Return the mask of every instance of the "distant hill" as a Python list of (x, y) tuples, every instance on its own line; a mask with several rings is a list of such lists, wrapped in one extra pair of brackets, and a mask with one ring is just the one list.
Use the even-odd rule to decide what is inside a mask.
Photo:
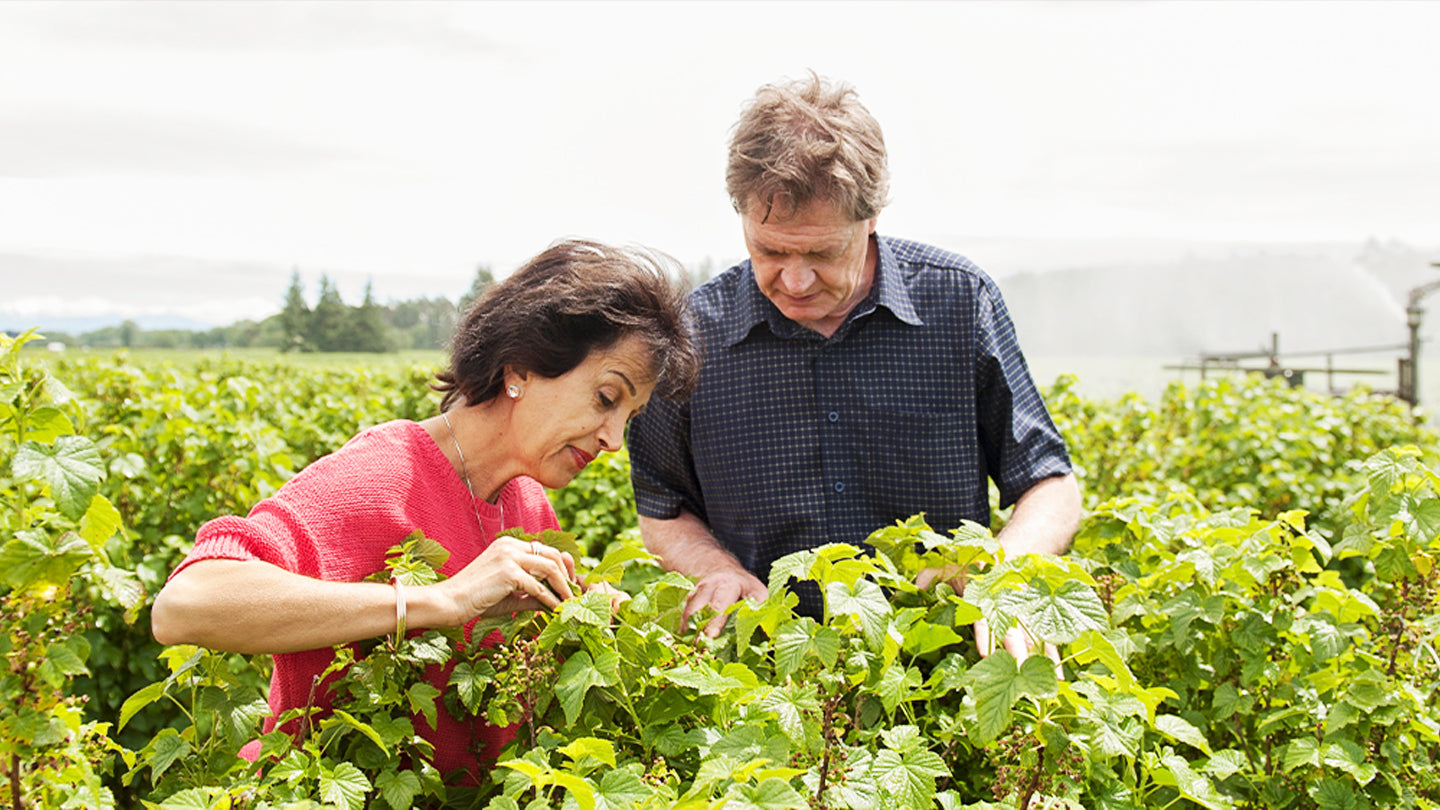
[[(42, 315), (26, 316), (0, 312), (0, 331), (19, 332), (38, 326), (41, 333), (62, 333), (77, 335), (98, 329), (117, 325), (127, 318), (121, 314), (106, 314), (90, 316), (70, 316)], [(215, 325), (182, 316), (167, 314), (153, 315), (140, 315), (129, 318), (141, 329), (146, 331), (169, 330), (204, 331), (212, 329)]]
[[(1347, 258), (1332, 251), (1271, 253), (1259, 250), (1229, 256), (1021, 274), (997, 278), (1028, 355), (1188, 356), (1204, 352), (1247, 351), (1268, 348), (1272, 331), (1280, 336), (1281, 352), (1301, 352), (1404, 343), (1408, 338), (1403, 301), (1410, 286), (1440, 276), (1428, 263), (1432, 254), (1374, 242)], [(1438, 294), (1422, 334), (1440, 336), (1440, 298)]]

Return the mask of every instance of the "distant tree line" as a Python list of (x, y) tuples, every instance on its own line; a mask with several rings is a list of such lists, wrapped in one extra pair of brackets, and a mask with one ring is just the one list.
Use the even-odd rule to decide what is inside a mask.
[(307, 302), (299, 271), (293, 271), (282, 311), (260, 321), (247, 320), (207, 330), (144, 330), (132, 320), (73, 336), (46, 330), (47, 339), (71, 345), (98, 348), (163, 348), (194, 349), (259, 347), (301, 352), (387, 352), (405, 349), (443, 349), (462, 313), (495, 280), (489, 268), (481, 265), (467, 293), (455, 302), (441, 296), (380, 304), (374, 300), (372, 285), (367, 283), (362, 302), (357, 306), (345, 304), (336, 285), (324, 274), (313, 307)]
[[(321, 275), (313, 307), (307, 299), (299, 271), (293, 271), (281, 312), (259, 321), (247, 320), (206, 330), (145, 330), (132, 320), (75, 335), (43, 329), (47, 341), (99, 349), (140, 348), (188, 349), (269, 348), (298, 352), (389, 352), (399, 350), (444, 348), (462, 313), (496, 280), (488, 266), (480, 265), (468, 291), (454, 303), (443, 296), (418, 298), (382, 304), (375, 302), (372, 286), (368, 282), (359, 306), (346, 305), (336, 285), (325, 275)], [(715, 273), (715, 265), (708, 257), (698, 265), (684, 267), (678, 281), (689, 289), (702, 283)]]

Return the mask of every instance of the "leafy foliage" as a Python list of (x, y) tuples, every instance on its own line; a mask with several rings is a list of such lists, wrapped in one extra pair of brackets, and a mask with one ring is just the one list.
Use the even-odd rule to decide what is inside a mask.
[[(738, 606), (718, 641), (675, 632), (689, 580), (662, 572), (639, 545), (624, 455), (602, 457), (551, 499), (591, 573), (633, 594), (613, 612), (599, 593), (567, 603), (560, 611), (490, 625), (504, 645), (487, 649), (435, 630), (337, 653), (337, 712), (288, 716), (297, 734), (260, 734), (268, 662), (189, 648), (159, 649), (109, 598), (127, 592), (144, 619), (141, 585), (153, 593), (206, 518), (244, 511), (302, 467), (371, 423), (434, 413), (428, 367), (388, 372), (209, 359), (190, 367), (141, 367), (124, 358), (67, 360), (57, 366), (77, 395), (50, 381), (27, 401), (24, 440), (7, 445), (3, 503), (25, 502), (31, 525), (11, 531), (22, 510), (6, 508), (5, 588), (29, 576), (57, 578), (74, 564), (62, 623), (41, 647), (76, 723), (121, 741), (81, 734), (90, 771), (50, 769), (45, 806), (86, 805), (85, 784), (111, 790), (116, 806), (217, 807), (1039, 807), (1434, 807), (1440, 805), (1436, 549), (1440, 525), (1434, 431), (1385, 399), (1358, 393), (1335, 399), (1263, 381), (1230, 378), (1171, 388), (1155, 406), (1131, 396), (1107, 404), (1083, 400), (1063, 378), (1046, 396), (1076, 459), (1089, 513), (1067, 558), (1006, 558), (982, 526), (929, 528), (920, 516), (872, 534), (867, 547), (829, 546), (779, 561), (768, 601)], [(436, 712), (479, 715), (517, 730), (490, 783), (463, 788), (444, 782), (416, 728)], [(980, 617), (997, 632), (1016, 622), (1062, 649), (1063, 677), (1044, 658), (976, 657), (971, 626)], [(960, 593), (943, 584), (924, 594), (908, 585), (921, 568), (940, 563), (973, 569)], [(788, 578), (816, 580), (827, 604), (820, 620), (794, 615)], [(417, 545), (398, 551), (391, 565), (419, 576), (429, 569)], [(7, 430), (22, 389), (0, 381), (0, 426)], [(453, 666), (444, 692), (426, 691), (426, 667)], [(101, 785), (109, 751), (125, 764)]]
[(87, 673), (93, 645), (83, 632), (90, 626), (95, 605), (114, 602), (131, 622), (144, 594), (134, 576), (112, 566), (105, 552), (106, 542), (121, 531), (121, 519), (112, 503), (98, 492), (107, 470), (97, 444), (74, 432), (82, 411), (70, 391), (43, 368), (23, 362), (21, 348), (39, 337), (31, 331), (13, 339), (0, 335), (0, 455), (8, 461), (0, 470), (0, 646), (6, 665), (0, 676), (0, 758), (5, 776), (0, 798), (7, 807), (103, 807), (114, 802), (102, 779), (105, 766), (119, 748), (108, 737), (109, 724), (84, 719), (84, 699), (75, 692), (74, 679)]

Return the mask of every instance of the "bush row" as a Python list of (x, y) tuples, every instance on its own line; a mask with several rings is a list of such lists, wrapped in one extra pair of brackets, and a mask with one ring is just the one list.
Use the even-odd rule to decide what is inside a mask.
[[(977, 527), (926, 527), (921, 516), (869, 538), (877, 556), (836, 547), (784, 562), (786, 574), (819, 580), (828, 600), (824, 622), (794, 617), (779, 581), (766, 605), (744, 607), (715, 645), (675, 632), (674, 615), (687, 583), (661, 573), (639, 547), (624, 453), (604, 459), (551, 499), (586, 562), (637, 594), (610, 623), (586, 602), (500, 630), (535, 661), (521, 676), (446, 636), (375, 648), (364, 671), (402, 683), (420, 666), (449, 662), (469, 673), (446, 698), (451, 710), (512, 720), (520, 703), (535, 708), (494, 784), (474, 793), (446, 793), (404, 733), (408, 710), (363, 696), (347, 716), (314, 723), (316, 738), (273, 740), (274, 769), (237, 769), (233, 748), (257, 735), (267, 661), (154, 646), (144, 606), (207, 518), (245, 511), (302, 467), (371, 423), (434, 414), (431, 368), (330, 370), (224, 359), (147, 368), (122, 356), (61, 362), (52, 373), (18, 351), (22, 341), (5, 343), (0, 383), (0, 506), (5, 530), (7, 654), (10, 664), (0, 742), (11, 766), (8, 791), (38, 806), (307, 806), (401, 806), (448, 801), (457, 806), (806, 806), (1094, 806), (1432, 807), (1436, 802), (1436, 555), (1435, 434), (1389, 400), (1358, 393), (1337, 399), (1245, 377), (1170, 388), (1159, 402), (1085, 400), (1065, 377), (1045, 392), (1074, 456), (1089, 514), (1068, 559), (1006, 559)], [(1064, 680), (1035, 663), (974, 656), (969, 623), (979, 615), (998, 628), (1017, 621), (1065, 651)], [(961, 594), (906, 588), (918, 567), (939, 562), (988, 564)]]

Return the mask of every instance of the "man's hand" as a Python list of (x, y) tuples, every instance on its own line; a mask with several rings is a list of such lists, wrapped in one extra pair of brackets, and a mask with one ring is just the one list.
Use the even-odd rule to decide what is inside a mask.
[[(1011, 654), (1016, 660), (1017, 664), (1023, 663), (1035, 651), (1036, 641), (1021, 625), (1015, 625), (1001, 640), (1001, 647)], [(991, 635), (988, 622), (981, 618), (973, 624), (978, 651), (982, 657), (987, 657), (992, 652)], [(1057, 679), (1063, 679), (1063, 668), (1058, 648), (1053, 644), (1046, 642), (1042, 653), (1053, 662)]]
[(696, 578), (697, 584), (687, 599), (679, 628), (682, 633), (688, 630), (690, 617), (708, 605), (720, 613), (706, 624), (704, 632), (712, 638), (717, 637), (724, 627), (728, 618), (723, 612), (732, 605), (745, 598), (764, 599), (768, 597), (768, 589), (764, 583), (746, 570), (736, 558), (720, 546), (703, 522), (692, 513), (682, 510), (675, 519), (659, 519), (640, 516), (639, 523), (646, 548), (660, 558), (663, 567)]
[[(925, 591), (939, 581), (945, 581), (955, 593), (963, 593), (967, 576), (955, 566), (943, 568), (928, 568), (920, 571), (916, 579), (916, 586)], [(1035, 650), (1036, 640), (1021, 626), (1017, 625), (1009, 630), (1001, 640), (1001, 647), (1011, 654), (1018, 663), (1023, 663)], [(983, 618), (974, 623), (973, 628), (978, 651), (982, 657), (988, 657), (993, 649), (991, 633), (988, 623)], [(1044, 643), (1044, 654), (1054, 662), (1057, 678), (1063, 678), (1063, 670), (1058, 649), (1054, 644)]]
[(704, 631), (711, 639), (719, 636), (729, 619), (725, 612), (731, 605), (744, 599), (765, 600), (768, 596), (768, 587), (757, 578), (741, 569), (731, 568), (704, 576), (699, 580), (686, 601), (681, 620), (681, 633), (688, 630), (690, 617), (708, 605), (719, 613), (706, 624)]

